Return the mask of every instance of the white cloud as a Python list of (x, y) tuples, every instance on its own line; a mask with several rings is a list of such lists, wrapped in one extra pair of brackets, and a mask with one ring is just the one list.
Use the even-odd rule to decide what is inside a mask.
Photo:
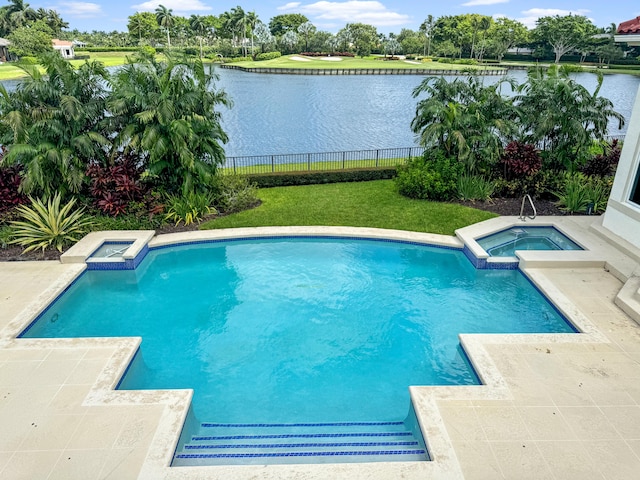
[(161, 4), (167, 8), (177, 12), (207, 11), (212, 9), (212, 8), (204, 4), (199, 0), (149, 0), (145, 2), (137, 5), (132, 5), (131, 8), (137, 11), (153, 11)]
[(277, 10), (287, 10), (296, 8), (302, 4), (299, 2), (291, 2), (279, 7), (277, 7)]
[(562, 9), (552, 9), (532, 8), (521, 13), (525, 16), (517, 19), (519, 21), (529, 28), (532, 29), (536, 27), (536, 22), (539, 18), (547, 16), (553, 16), (557, 15), (561, 16), (565, 16), (570, 14), (575, 15), (585, 15), (591, 11), (587, 9), (568, 10)]
[(410, 22), (411, 19), (409, 15), (402, 14), (391, 11), (379, 1), (357, 0), (349, 0), (344, 2), (326, 1), (322, 0), (315, 3), (304, 5), (298, 2), (292, 2), (278, 8), (280, 10), (296, 10), (296, 13), (301, 13), (311, 18), (312, 20), (329, 21), (324, 23), (336, 22), (353, 23), (361, 23), (370, 24), (376, 26), (391, 26), (404, 25)]
[(66, 16), (78, 18), (90, 18), (99, 16), (103, 14), (100, 5), (95, 3), (81, 2), (59, 2), (56, 9), (59, 10), (62, 16)]
[(507, 3), (511, 0), (472, 0), (470, 1), (462, 4), (462, 6), (482, 6), (498, 4), (505, 3)]

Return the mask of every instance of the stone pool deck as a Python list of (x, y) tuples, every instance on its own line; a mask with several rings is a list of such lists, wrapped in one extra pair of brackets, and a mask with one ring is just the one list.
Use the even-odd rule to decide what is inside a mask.
[[(241, 467), (168, 467), (192, 393), (188, 390), (131, 392), (112, 390), (137, 347), (139, 339), (15, 339), (15, 335), (84, 268), (81, 264), (52, 262), (0, 262), (0, 478), (5, 479), (236, 479), (324, 478), (375, 479), (613, 479), (637, 479), (640, 471), (640, 326), (636, 322), (640, 313), (640, 252), (620, 241), (605, 237), (596, 217), (542, 217), (526, 225), (552, 223), (589, 248), (588, 252), (524, 252), (521, 259), (529, 276), (584, 333), (569, 335), (462, 335), (461, 339), (485, 385), (469, 387), (411, 387), (411, 392), (434, 462), (318, 465), (280, 465)], [(387, 236), (461, 246), (459, 238), (376, 230), (315, 227), (304, 231), (345, 235)], [(201, 232), (160, 236), (151, 241), (158, 245), (179, 240), (236, 235), (257, 230)], [(517, 219), (503, 217), (463, 229), (460, 238), (499, 229)], [(294, 234), (299, 229), (260, 229), (259, 235)]]

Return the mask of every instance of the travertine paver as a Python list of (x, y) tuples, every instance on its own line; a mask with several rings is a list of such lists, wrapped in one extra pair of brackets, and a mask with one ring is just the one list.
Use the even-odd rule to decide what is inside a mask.
[(640, 471), (640, 387), (640, 358), (632, 352), (640, 350), (640, 327), (611, 303), (622, 284), (603, 269), (547, 269), (542, 272), (610, 339), (611, 343), (589, 344), (547, 344), (487, 345), (497, 367), (505, 377), (514, 398), (507, 400), (471, 401), (469, 406), (447, 406), (447, 401), (440, 401), (441, 411), (466, 479), (587, 479), (636, 480)]

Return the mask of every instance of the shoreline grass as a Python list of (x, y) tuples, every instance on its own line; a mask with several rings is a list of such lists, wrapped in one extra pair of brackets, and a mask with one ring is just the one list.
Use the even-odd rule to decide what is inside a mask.
[[(306, 57), (299, 55), (288, 55), (269, 60), (259, 61), (250, 60), (234, 62), (229, 64), (246, 68), (310, 69), (413, 69), (436, 70), (458, 70), (462, 71), (471, 69), (481, 71), (487, 69), (503, 69), (498, 66), (473, 65), (440, 63), (432, 61), (417, 63), (410, 63), (402, 60), (386, 61), (370, 57), (363, 58), (351, 57), (333, 57), (341, 60), (327, 60), (320, 57)], [(305, 60), (297, 60), (294, 58), (301, 58)]]
[(382, 158), (377, 160), (373, 159), (319, 161), (307, 162), (281, 163), (257, 163), (253, 165), (240, 165), (226, 164), (218, 169), (224, 174), (254, 174), (314, 172), (341, 171), (351, 169), (396, 167), (407, 162), (408, 158)]
[(453, 235), (456, 229), (496, 217), (496, 214), (451, 203), (443, 203), (409, 199), (397, 193), (393, 180), (375, 180), (377, 181), (282, 187), (277, 187), (258, 190), (258, 196), (262, 202), (259, 207), (207, 221), (199, 227), (203, 229), (273, 226), (346, 226), (380, 228), (402, 230), (449, 235)]

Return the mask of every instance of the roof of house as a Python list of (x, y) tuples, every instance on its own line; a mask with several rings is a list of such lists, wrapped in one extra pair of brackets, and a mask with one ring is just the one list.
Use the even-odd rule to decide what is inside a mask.
[(636, 34), (640, 33), (640, 15), (634, 19), (623, 22), (618, 26), (617, 33), (620, 34)]
[(69, 41), (64, 41), (57, 39), (52, 39), (53, 46), (56, 47), (56, 46), (63, 47), (69, 47), (73, 46), (73, 43)]

